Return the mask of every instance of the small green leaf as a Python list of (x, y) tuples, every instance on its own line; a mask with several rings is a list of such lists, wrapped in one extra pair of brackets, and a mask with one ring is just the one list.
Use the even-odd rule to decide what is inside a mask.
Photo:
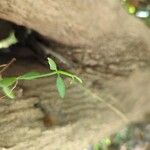
[(38, 72), (30, 72), (28, 73), (27, 73), (23, 75), (18, 77), (17, 79), (20, 80), (30, 80), (34, 79), (39, 78), (42, 76), (40, 75), (44, 75)]
[(9, 77), (7, 78), (1, 79), (0, 82), (0, 87), (5, 88), (3, 87), (8, 87), (15, 83), (17, 79), (15, 78), (17, 77)]
[(51, 70), (56, 71), (57, 70), (57, 66), (55, 62), (50, 58), (47, 58), (48, 60), (49, 65)]
[(65, 85), (64, 81), (60, 75), (58, 75), (57, 78), (56, 82), (56, 86), (58, 90), (59, 94), (63, 99), (65, 95)]
[(15, 98), (15, 97), (12, 91), (9, 87), (5, 87), (4, 86), (3, 91), (7, 97), (11, 98), (11, 99)]

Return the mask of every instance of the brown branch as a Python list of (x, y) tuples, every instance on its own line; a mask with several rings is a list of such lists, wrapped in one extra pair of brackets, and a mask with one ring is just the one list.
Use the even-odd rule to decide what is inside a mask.
[(0, 68), (2, 68), (6, 66), (8, 64), (2, 64), (4, 65), (0, 65)]
[(12, 60), (7, 64), (5, 66), (0, 72), (0, 75), (7, 70), (10, 66), (12, 64), (16, 61), (16, 58), (12, 58)]

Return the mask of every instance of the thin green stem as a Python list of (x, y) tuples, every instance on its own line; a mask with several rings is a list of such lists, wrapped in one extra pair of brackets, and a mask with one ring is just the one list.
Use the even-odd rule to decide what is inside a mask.
[(39, 78), (51, 76), (57, 74), (57, 71), (54, 71), (54, 72), (42, 74), (37, 76), (37, 78)]
[(75, 77), (74, 76), (73, 74), (60, 70), (58, 70), (57, 73), (67, 76), (71, 78)]
[(33, 76), (33, 78), (31, 75), (31, 78), (27, 77), (27, 78), (20, 76), (15, 79), (20, 80), (31, 80), (45, 77), (51, 76), (57, 74), (57, 71), (55, 71), (51, 73), (46, 73), (38, 75)]
[(78, 80), (81, 84), (82, 82), (82, 80), (78, 77), (77, 76), (67, 72), (60, 70), (56, 71), (58, 72), (58, 74), (64, 75), (70, 77), (70, 78)]

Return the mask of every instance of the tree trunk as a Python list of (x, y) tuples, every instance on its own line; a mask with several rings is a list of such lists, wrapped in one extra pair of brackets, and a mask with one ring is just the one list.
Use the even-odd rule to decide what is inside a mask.
[[(89, 45), (96, 46), (101, 43), (101, 39), (105, 36), (112, 34), (116, 32), (119, 37), (123, 33), (125, 37), (127, 33), (132, 35), (135, 31), (138, 35), (143, 29), (143, 25), (137, 21), (135, 22), (133, 18), (128, 16), (121, 6), (119, 2), (115, 0), (110, 1), (108, 0), (93, 0), (95, 1), (87, 0), (82, 1), (80, 0), (71, 0), (70, 2), (66, 1), (56, 0), (57, 1), (49, 0), (38, 0), (40, 1), (26, 0), (21, 1), (19, 0), (6, 0), (0, 2), (0, 9), (1, 7), (0, 16), (2, 18), (14, 22), (17, 24), (25, 26), (35, 30), (52, 40), (68, 45), (75, 46), (85, 46)], [(137, 26), (137, 23), (140, 29), (136, 30), (134, 26)]]
[[(54, 50), (62, 54), (76, 65), (71, 71), (79, 74), (84, 81), (84, 85), (78, 85), (68, 86), (66, 96), (62, 101), (55, 90), (55, 83), (54, 78), (50, 79), (44, 79), (27, 82), (21, 83), (18, 90), (16, 92), (18, 96), (15, 101), (0, 101), (0, 148), (13, 149), (11, 150), (37, 149), (53, 150), (60, 149), (65, 150), (76, 149), (83, 149), (100, 140), (101, 137), (109, 135), (128, 123), (137, 120), (142, 119), (144, 115), (148, 113), (150, 104), (150, 82), (149, 78), (150, 74), (149, 66), (150, 62), (150, 46), (149, 42), (150, 36), (150, 31), (142, 22), (126, 14), (118, 0), (110, 0), (73, 0), (69, 1), (61, 0), (41, 0), (37, 1), (29, 0), (6, 0), (0, 2), (0, 17), (13, 22), (19, 25), (22, 25), (35, 30), (48, 39), (61, 45), (54, 48)], [(9, 70), (7, 72), (8, 75), (19, 74), (29, 70), (48, 71), (33, 60), (26, 59), (20, 61)], [(43, 122), (44, 115), (40, 109), (33, 106), (39, 101), (53, 111), (50, 114), (51, 117), (55, 116), (57, 118), (54, 124), (52, 121), (52, 126), (47, 127)]]

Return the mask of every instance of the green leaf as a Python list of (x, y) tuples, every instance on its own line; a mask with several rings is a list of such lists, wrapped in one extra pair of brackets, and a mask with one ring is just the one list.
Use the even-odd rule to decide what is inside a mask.
[(48, 60), (49, 65), (51, 70), (56, 71), (57, 70), (57, 66), (55, 62), (50, 58), (47, 58)]
[(11, 98), (11, 99), (15, 98), (15, 97), (12, 91), (9, 87), (5, 87), (4, 86), (3, 91), (7, 97)]
[(15, 83), (17, 81), (16, 77), (10, 77), (2, 79), (0, 81), (0, 87), (5, 88), (3, 87), (8, 87)]
[(57, 78), (56, 82), (56, 86), (60, 96), (63, 98), (64, 98), (65, 94), (65, 85), (64, 81), (60, 75), (58, 75)]
[(27, 73), (23, 75), (18, 77), (17, 79), (20, 80), (30, 80), (38, 78), (39, 78), (44, 74), (42, 74), (38, 72), (31, 72)]

